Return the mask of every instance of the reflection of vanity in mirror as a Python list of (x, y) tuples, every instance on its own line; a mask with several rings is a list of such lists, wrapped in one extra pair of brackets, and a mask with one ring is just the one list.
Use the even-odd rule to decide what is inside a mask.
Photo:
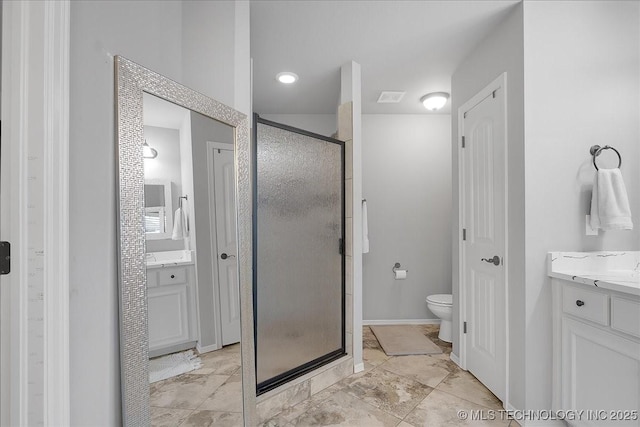
[[(246, 415), (242, 408), (255, 399), (255, 393), (243, 394), (243, 382), (255, 383), (250, 374), (243, 377), (242, 358), (253, 352), (252, 345), (240, 349), (241, 323), (251, 325), (251, 310), (240, 310), (240, 281), (244, 294), (251, 290), (250, 274), (239, 276), (239, 272), (250, 270), (251, 260), (238, 254), (239, 248), (249, 255), (251, 215), (239, 216), (236, 207), (236, 184), (242, 189), (235, 171), (236, 157), (240, 159), (249, 157), (246, 117), (237, 112), (122, 58), (118, 58), (119, 104), (120, 268), (123, 411), (124, 425), (177, 425), (188, 416), (211, 418), (212, 424), (242, 425), (253, 417), (253, 408)], [(237, 201), (250, 207), (249, 191)], [(245, 163), (240, 172), (249, 176)], [(144, 270), (139, 269), (138, 259), (143, 262)]]
[(144, 169), (144, 189), (147, 283), (149, 346), (149, 356), (154, 357), (195, 348), (198, 341), (197, 297), (195, 253), (190, 249), (188, 196), (184, 191), (191, 180), (188, 176), (191, 170), (184, 145), (190, 144), (189, 111), (183, 108), (145, 93), (143, 97), (144, 131), (145, 143), (143, 147)]
[[(222, 412), (242, 413), (240, 378), (234, 376), (240, 368), (240, 354), (238, 344), (240, 340), (239, 296), (237, 279), (233, 152), (233, 128), (149, 94), (143, 96), (144, 137), (145, 219), (149, 348), (150, 364), (151, 406), (168, 408), (197, 406)], [(166, 402), (166, 388), (172, 386), (173, 373), (183, 371), (206, 377), (213, 374), (218, 382), (228, 377), (205, 402)], [(167, 364), (174, 360), (179, 360), (169, 370)], [(198, 385), (202, 378), (192, 377)]]

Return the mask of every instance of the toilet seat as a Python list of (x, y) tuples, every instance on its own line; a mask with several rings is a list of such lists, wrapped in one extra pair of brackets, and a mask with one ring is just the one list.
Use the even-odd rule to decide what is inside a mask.
[(426, 300), (427, 302), (435, 305), (444, 306), (452, 306), (452, 294), (437, 294), (433, 295), (429, 295)]

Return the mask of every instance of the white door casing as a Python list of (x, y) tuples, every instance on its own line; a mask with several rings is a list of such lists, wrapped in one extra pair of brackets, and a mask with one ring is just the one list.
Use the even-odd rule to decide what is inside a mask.
[(240, 314), (239, 285), (237, 271), (237, 242), (235, 196), (234, 171), (234, 154), (233, 147), (229, 144), (208, 142), (209, 190), (211, 204), (210, 209), (212, 237), (212, 253), (217, 255), (217, 260), (214, 267), (213, 276), (217, 281), (214, 294), (218, 296), (218, 310), (220, 322), (220, 339), (216, 340), (224, 345), (240, 342)]
[(54, 2), (2, 2), (2, 106), (1, 201), (0, 219), (2, 238), (12, 243), (11, 273), (0, 278), (0, 361), (0, 425), (70, 425), (69, 396), (69, 245), (68, 205), (69, 89), (70, 1), (62, 0)]
[(460, 149), (461, 189), (461, 227), (463, 234), (460, 262), (460, 275), (461, 355), (463, 367), (472, 373), (503, 402), (507, 403), (507, 330), (506, 303), (507, 299), (505, 262), (507, 233), (506, 220), (506, 157), (505, 76), (503, 75), (462, 106), (459, 111), (459, 120), (464, 147)]

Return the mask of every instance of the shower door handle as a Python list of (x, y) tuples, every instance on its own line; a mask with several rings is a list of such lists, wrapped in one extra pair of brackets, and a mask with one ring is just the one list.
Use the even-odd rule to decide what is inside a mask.
[(483, 258), (481, 258), (481, 261), (483, 261), (494, 264), (496, 266), (500, 265), (501, 261), (499, 256), (495, 255), (494, 257), (489, 259)]

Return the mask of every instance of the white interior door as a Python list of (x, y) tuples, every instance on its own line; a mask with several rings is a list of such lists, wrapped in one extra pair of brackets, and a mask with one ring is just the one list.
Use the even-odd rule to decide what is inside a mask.
[(504, 264), (505, 244), (505, 145), (504, 86), (490, 88), (487, 95), (473, 103), (466, 104), (467, 108), (462, 110), (464, 147), (462, 151), (463, 171), (463, 225), (464, 233), (462, 265), (464, 310), (463, 314), (467, 332), (462, 334), (466, 350), (466, 368), (471, 372), (499, 398), (504, 402), (506, 370), (505, 268)]
[(215, 236), (217, 251), (217, 271), (220, 308), (219, 306), (222, 340), (222, 346), (240, 342), (240, 319), (239, 286), (237, 270), (237, 254), (236, 226), (234, 163), (234, 155), (233, 146), (226, 144), (209, 144), (210, 154), (213, 158), (213, 174), (214, 194)]

